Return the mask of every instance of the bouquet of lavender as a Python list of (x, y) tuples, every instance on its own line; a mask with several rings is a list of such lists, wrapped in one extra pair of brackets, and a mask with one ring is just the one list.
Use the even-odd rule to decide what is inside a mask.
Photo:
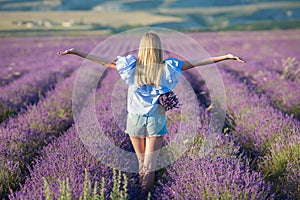
[(165, 93), (161, 95), (160, 96), (158, 102), (158, 104), (162, 105), (166, 111), (176, 108), (179, 108), (180, 106), (179, 100), (178, 99), (176, 95), (173, 91), (171, 91), (166, 93)]

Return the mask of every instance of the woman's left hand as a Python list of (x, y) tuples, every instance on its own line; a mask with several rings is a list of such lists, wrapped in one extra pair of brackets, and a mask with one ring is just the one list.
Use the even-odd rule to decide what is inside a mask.
[(57, 52), (58, 57), (59, 56), (64, 55), (71, 54), (76, 50), (73, 48), (69, 49), (68, 49), (64, 51), (61, 51)]

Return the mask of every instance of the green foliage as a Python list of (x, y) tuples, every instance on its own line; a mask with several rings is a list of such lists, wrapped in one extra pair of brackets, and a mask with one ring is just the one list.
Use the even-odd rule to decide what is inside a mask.
[(276, 64), (281, 66), (282, 67), (282, 71), (280, 77), (280, 79), (284, 79), (286, 80), (288, 79), (292, 81), (300, 81), (300, 62), (294, 57), (289, 57), (281, 60), (281, 63), (278, 63), (276, 60)]
[(115, 200), (123, 200), (128, 199), (127, 190), (127, 184), (128, 186), (127, 178), (125, 174), (123, 176), (124, 181), (123, 190), (121, 190), (121, 184), (122, 180), (121, 171), (118, 172), (118, 175), (115, 169), (113, 169), (113, 188), (111, 193), (110, 194), (110, 199)]
[[(101, 184), (102, 188), (101, 186), (100, 198), (98, 199), (104, 200), (104, 196), (105, 182), (104, 177), (102, 177), (102, 186)], [(94, 192), (95, 194), (95, 191)]]
[(59, 179), (60, 191), (61, 197), (60, 195), (59, 200), (71, 200), (72, 198), (71, 194), (71, 190), (69, 184), (68, 185), (69, 181), (67, 177), (66, 181), (60, 181)]
[(18, 190), (20, 185), (18, 184), (20, 181), (20, 177), (16, 175), (22, 172), (18, 161), (13, 161), (12, 159), (9, 163), (5, 163), (1, 155), (0, 158), (0, 199), (5, 198), (7, 198), (7, 193), (8, 195), (11, 188)]
[(279, 150), (281, 151), (276, 152), (272, 152), (272, 160), (269, 166), (270, 166), (269, 170), (271, 175), (275, 175), (280, 176), (285, 172), (286, 166), (288, 160), (293, 161), (295, 161), (299, 159), (300, 153), (300, 145), (297, 145), (293, 146), (286, 146), (286, 148)]
[(265, 175), (266, 179), (274, 183), (274, 187), (276, 191), (281, 191), (282, 183), (278, 180), (284, 177), (287, 172), (287, 163), (299, 162), (300, 158), (300, 146), (299, 144), (295, 145), (290, 145), (286, 144), (284, 148), (276, 149), (276, 147), (271, 147), (271, 152), (269, 156), (264, 157), (264, 159), (260, 167), (263, 172)]
[(5, 108), (4, 105), (3, 106), (0, 102), (0, 123), (1, 123), (6, 120), (9, 116), (15, 115), (17, 113), (16, 111), (9, 108)]
[(51, 198), (52, 200), (50, 187), (46, 179), (43, 177), (44, 184), (44, 188), (45, 198), (47, 200), (51, 200)]
[[(78, 198), (81, 200), (104, 200), (105, 198), (104, 190), (105, 188), (105, 181), (103, 176), (102, 178), (101, 188), (99, 188), (99, 184), (97, 181), (94, 183), (94, 187), (92, 187), (92, 184), (89, 178), (87, 169), (85, 169), (84, 180), (83, 194)], [(116, 169), (113, 169), (113, 188), (111, 193), (110, 194), (110, 199), (115, 200), (124, 200), (128, 199), (128, 182), (126, 174), (121, 175), (123, 174), (119, 170), (117, 174)], [(58, 199), (61, 200), (71, 200), (72, 198), (72, 194), (68, 178), (67, 177), (64, 181), (58, 180), (60, 188), (59, 189), (60, 194)], [(44, 195), (46, 200), (52, 200), (51, 192), (49, 184), (47, 180), (43, 176), (44, 186)]]

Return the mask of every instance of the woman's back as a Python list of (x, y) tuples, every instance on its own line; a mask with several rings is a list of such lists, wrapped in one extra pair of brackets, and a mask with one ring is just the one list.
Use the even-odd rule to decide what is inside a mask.
[(178, 82), (179, 77), (182, 72), (181, 68), (183, 64), (183, 61), (173, 58), (169, 58), (164, 60), (163, 65), (164, 70), (163, 71), (159, 78), (160, 81), (158, 86), (152, 84), (148, 84), (138, 85), (136, 82), (137, 58), (131, 54), (127, 56), (119, 56), (116, 62), (116, 66), (119, 73), (121, 77), (125, 82), (128, 86), (128, 103), (127, 108), (129, 113), (132, 113), (151, 116), (159, 107), (158, 100), (160, 95), (171, 91), (175, 87)]

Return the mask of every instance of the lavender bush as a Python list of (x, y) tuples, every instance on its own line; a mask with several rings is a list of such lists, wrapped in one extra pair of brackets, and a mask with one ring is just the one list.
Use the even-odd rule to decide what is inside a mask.
[[(58, 180), (65, 180), (68, 178), (69, 185), (72, 192), (72, 199), (78, 199), (83, 194), (85, 169), (87, 170), (91, 181), (101, 183), (102, 181), (102, 177), (104, 177), (106, 181), (105, 186), (112, 188), (112, 179), (113, 175), (112, 170), (104, 166), (91, 155), (85, 148), (76, 134), (75, 128), (71, 128), (69, 131), (60, 137), (51, 144), (44, 148), (41, 156), (36, 162), (34, 166), (34, 171), (30, 171), (30, 178), (27, 179), (25, 183), (21, 188), (21, 190), (12, 195), (9, 196), (10, 199), (43, 199), (45, 194), (43, 176), (49, 185), (50, 194), (53, 199), (58, 199), (60, 195), (60, 185)], [(107, 189), (104, 190), (106, 197), (110, 197)]]
[(281, 74), (280, 79), (288, 79), (292, 81), (300, 81), (300, 62), (294, 57), (289, 57), (284, 59), (283, 60), (282, 58), (281, 63), (276, 62), (276, 64), (282, 66)]
[(50, 68), (37, 71), (35, 73), (31, 73), (6, 86), (6, 87), (1, 88), (0, 103), (0, 109), (1, 107), (0, 116), (0, 122), (4, 121), (9, 116), (18, 112), (21, 108), (25, 108), (25, 106), (36, 103), (48, 90), (53, 89), (56, 83), (70, 75), (74, 68), (70, 66), (71, 67), (59, 68), (60, 67), (54, 68)]
[(300, 109), (300, 104), (299, 97), (296, 92), (299, 88), (299, 81), (293, 81), (289, 79), (284, 79), (281, 73), (274, 71), (260, 70), (250, 75), (245, 76), (244, 73), (240, 73), (239, 75), (241, 79), (247, 80), (250, 87), (255, 87), (258, 93), (262, 93), (268, 97), (271, 101), (272, 106), (279, 109), (284, 112), (289, 114), (293, 114), (295, 117), (299, 119)]
[[(119, 182), (113, 179), (113, 170), (102, 163), (91, 154), (83, 144), (78, 135), (75, 127), (72, 127), (64, 134), (42, 150), (41, 157), (35, 161), (36, 163), (30, 172), (30, 176), (21, 188), (21, 190), (9, 196), (10, 199), (36, 199), (43, 198), (45, 194), (43, 187), (44, 182), (42, 178), (46, 179), (49, 186), (50, 194), (56, 200), (61, 194), (59, 190), (60, 186), (58, 179), (64, 180), (68, 177), (72, 199), (78, 199), (84, 194), (84, 171), (87, 170), (89, 177), (91, 187), (95, 187), (95, 183), (101, 183), (103, 177), (105, 180), (105, 186), (104, 193), (105, 199), (118, 199), (119, 195), (126, 196), (124, 192), (118, 192), (120, 187), (115, 184)], [(128, 137), (125, 137), (124, 133), (118, 129), (116, 124), (110, 119), (114, 116), (107, 110), (110, 106), (110, 98), (105, 98), (110, 91), (110, 85), (106, 83), (105, 85), (103, 79), (97, 93), (98, 98), (97, 99), (96, 109), (101, 118), (100, 125), (104, 128), (111, 138), (124, 148), (133, 151)], [(108, 77), (106, 82), (112, 83), (117, 79), (116, 73)], [(133, 182), (137, 182), (137, 177), (129, 175), (128, 181)], [(35, 192), (28, 192), (34, 189), (32, 188), (40, 188), (33, 191)], [(126, 182), (120, 184), (123, 189), (123, 187)], [(132, 195), (129, 191), (127, 195)], [(129, 188), (134, 187), (129, 185)]]
[[(223, 75), (227, 89), (228, 101), (227, 101), (229, 110), (235, 117), (235, 131), (231, 133), (233, 138), (249, 153), (253, 160), (259, 159), (257, 165), (263, 165), (263, 167), (259, 167), (264, 174), (267, 180), (272, 182), (276, 185), (274, 191), (279, 191), (277, 196), (287, 195), (283, 189), (283, 187), (297, 187), (297, 182), (285, 182), (285, 185), (281, 185), (278, 181), (279, 177), (284, 176), (288, 169), (287, 167), (287, 163), (292, 163), (300, 160), (299, 153), (299, 141), (300, 123), (291, 116), (286, 115), (270, 106), (268, 99), (262, 95), (258, 96), (254, 91), (249, 91), (245, 85), (234, 80), (234, 76), (224, 73)], [(299, 193), (299, 191), (293, 191), (294, 195)], [(289, 195), (285, 198), (292, 199)]]
[(260, 170), (264, 173), (268, 180), (271, 180), (276, 183), (274, 190), (277, 191), (281, 191), (279, 197), (283, 199), (298, 199), (300, 192), (300, 175), (299, 171), (300, 161), (299, 157), (300, 153), (300, 136), (298, 133), (287, 138), (282, 137), (277, 139), (277, 141), (271, 144), (269, 149), (270, 153), (261, 158), (259, 165)]
[[(297, 63), (300, 59), (299, 57), (300, 53), (298, 35), (300, 31), (285, 30), (287, 31), (280, 31), (266, 32), (268, 31), (249, 32), (246, 34), (239, 32), (229, 34), (223, 33), (205, 34), (200, 36), (199, 34), (190, 34), (193, 38), (203, 44), (211, 55), (221, 54), (229, 51), (234, 52), (247, 59), (247, 66), (243, 67), (240, 65), (227, 65), (227, 63), (221, 64), (222, 68), (226, 65), (227, 69), (234, 73), (238, 73), (241, 80), (245, 81), (246, 84), (251, 86), (255, 85), (258, 92), (267, 93), (271, 101), (273, 106), (287, 113), (292, 114), (299, 120), (299, 94), (295, 91), (299, 91), (299, 84), (290, 80), (282, 79), (283, 70), (293, 62), (293, 67), (287, 67), (295, 73), (299, 67)], [(288, 61), (288, 65), (284, 64)], [(292, 58), (294, 61), (290, 62)]]
[(21, 181), (23, 182), (27, 173), (27, 165), (31, 163), (41, 147), (47, 143), (52, 136), (58, 136), (60, 132), (67, 129), (71, 124), (73, 120), (71, 110), (71, 98), (73, 83), (76, 74), (74, 74), (57, 85), (54, 91), (48, 91), (46, 98), (42, 99), (37, 105), (33, 105), (28, 107), (26, 112), (20, 114), (15, 118), (9, 118), (8, 122), (0, 124), (0, 136), (1, 140), (0, 155), (1, 160), (0, 163), (0, 179), (1, 187), (0, 193), (3, 198), (8, 191), (9, 187), (16, 189)]
[[(224, 64), (228, 70), (234, 74), (238, 74), (240, 79), (242, 80), (251, 87), (255, 86), (255, 88), (259, 93), (263, 93), (270, 99), (272, 106), (283, 111), (284, 113), (293, 114), (299, 121), (300, 113), (300, 98), (297, 92), (300, 88), (299, 81), (299, 47), (299, 39), (297, 39), (297, 32), (287, 31), (283, 33), (279, 32), (272, 32), (272, 37), (265, 37), (264, 32), (259, 34), (255, 32), (243, 36), (236, 32), (238, 39), (233, 39), (229, 41), (224, 37), (220, 36), (219, 43), (222, 43), (218, 50), (215, 46), (216, 51), (222, 51), (229, 48), (233, 51), (236, 49), (240, 56), (248, 59), (247, 67), (241, 67), (238, 65), (230, 65)], [(208, 49), (211, 49), (210, 46), (215, 47), (211, 44), (208, 44)], [(287, 38), (285, 34), (292, 36)], [(279, 45), (282, 48), (278, 48)]]
[(260, 173), (252, 171), (249, 166), (244, 164), (237, 159), (218, 157), (214, 158), (210, 156), (206, 157), (202, 157), (195, 155), (188, 155), (172, 165), (172, 167), (167, 169), (167, 183), (160, 182), (161, 190), (157, 188), (156, 193), (157, 199), (271, 199), (272, 195), (269, 185), (265, 183)]
[(0, 55), (0, 88), (5, 86), (17, 80), (18, 79), (40, 70), (42, 69), (53, 68), (59, 63), (59, 67), (66, 66), (64, 67), (73, 66), (78, 66), (81, 61), (81, 58), (66, 58), (62, 61), (60, 58), (55, 56), (58, 49), (68, 48), (70, 45), (75, 47), (80, 46), (80, 49), (84, 49), (89, 50), (94, 46), (106, 38), (104, 37), (96, 37), (98, 38), (90, 37), (89, 38), (77, 37), (74, 41), (74, 38), (43, 38), (27, 37), (29, 38), (1, 38)]

